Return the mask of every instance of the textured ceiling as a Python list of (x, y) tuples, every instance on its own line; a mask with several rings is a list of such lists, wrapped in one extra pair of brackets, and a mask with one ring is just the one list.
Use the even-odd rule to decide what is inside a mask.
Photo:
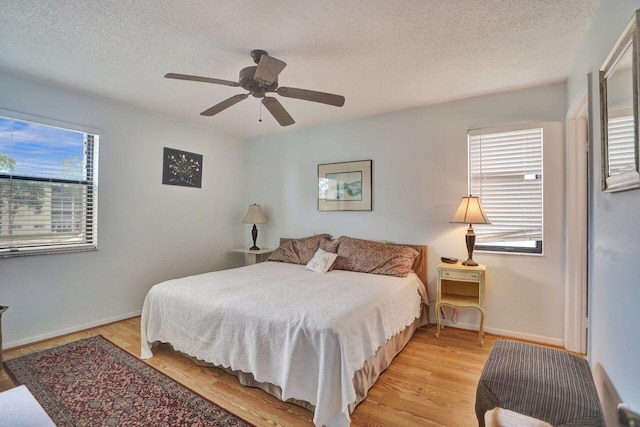
[[(248, 138), (282, 131), (480, 95), (562, 81), (567, 78), (600, 0), (262, 0), (2, 0), (0, 10), (0, 69), (57, 84), (200, 125), (240, 138)], [(335, 93), (347, 97), (343, 108), (288, 98), (278, 98), (298, 123), (282, 129), (263, 107), (263, 123), (258, 123), (260, 100), (251, 97), (213, 117), (201, 117), (199, 113), (226, 98), (245, 91), (241, 88), (162, 78), (167, 71), (237, 81), (239, 69), (253, 64), (249, 51), (262, 48), (288, 64), (279, 77), (280, 85)]]

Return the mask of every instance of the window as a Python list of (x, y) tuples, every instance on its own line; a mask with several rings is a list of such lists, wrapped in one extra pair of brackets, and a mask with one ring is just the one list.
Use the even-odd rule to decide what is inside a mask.
[(97, 169), (98, 135), (72, 125), (52, 126), (52, 121), (37, 119), (48, 124), (24, 120), (17, 118), (0, 115), (0, 256), (9, 256), (55, 252), (90, 250), (97, 248)]
[(469, 178), (469, 194), (479, 196), (483, 207), (492, 225), (475, 225), (476, 241), (476, 250), (529, 253), (542, 254), (543, 244), (543, 130), (541, 125), (530, 125), (488, 130), (484, 129), (468, 131)]

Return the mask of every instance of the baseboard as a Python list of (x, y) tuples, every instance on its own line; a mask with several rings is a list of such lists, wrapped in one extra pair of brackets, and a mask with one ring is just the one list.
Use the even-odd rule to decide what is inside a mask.
[(72, 333), (100, 326), (141, 315), (141, 310), (132, 312), (98, 320), (88, 323), (68, 328), (57, 330), (47, 333), (27, 338), (20, 340), (3, 343), (4, 350), (8, 350), (12, 348), (21, 346)]
[[(141, 315), (141, 310), (136, 311), (107, 318), (69, 328), (62, 329), (16, 341), (3, 343), (3, 348), (6, 350), (16, 347), (80, 331), (134, 317)], [(564, 348), (564, 340), (560, 339), (508, 330), (495, 328), (485, 327), (485, 332), (509, 338), (515, 338), (527, 341), (537, 342), (556, 346)], [(447, 327), (451, 327), (469, 330), (478, 330), (478, 324), (460, 323), (455, 323), (447, 320), (443, 323)], [(435, 323), (436, 319), (433, 318), (429, 321)]]
[(500, 329), (494, 328), (485, 328), (485, 331), (492, 334), (502, 336), (508, 338), (515, 338), (527, 341), (538, 343), (547, 344), (558, 347), (564, 348), (564, 339), (560, 338), (555, 338), (544, 336), (532, 334), (525, 333), (509, 330)]
[[(501, 336), (507, 338), (513, 338), (538, 343), (546, 344), (559, 347), (564, 348), (564, 339), (531, 334), (510, 330), (487, 327), (485, 327), (485, 332)], [(455, 323), (449, 320), (445, 320), (444, 325), (448, 327), (458, 328), (468, 330), (478, 330), (478, 324), (462, 323), (463, 322)], [(434, 318), (430, 320), (435, 323), (436, 319)]]

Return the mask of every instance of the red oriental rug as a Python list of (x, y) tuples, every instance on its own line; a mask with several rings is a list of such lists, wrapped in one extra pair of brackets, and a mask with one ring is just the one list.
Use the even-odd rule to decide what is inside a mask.
[(101, 336), (97, 336), (5, 361), (5, 366), (16, 384), (25, 384), (58, 427), (77, 426), (224, 426), (243, 427), (252, 425), (185, 387), (116, 346)]

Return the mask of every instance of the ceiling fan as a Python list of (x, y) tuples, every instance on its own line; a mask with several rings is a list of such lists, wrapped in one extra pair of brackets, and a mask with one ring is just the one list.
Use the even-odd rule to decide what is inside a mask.
[(270, 93), (276, 93), (280, 96), (327, 104), (339, 107), (343, 106), (345, 101), (344, 96), (310, 90), (287, 87), (278, 87), (278, 76), (286, 66), (285, 62), (270, 56), (263, 50), (252, 50), (251, 56), (257, 65), (243, 68), (239, 74), (239, 82), (206, 77), (172, 73), (168, 73), (163, 77), (174, 79), (196, 81), (237, 87), (240, 86), (250, 93), (235, 95), (223, 101), (200, 113), (204, 116), (213, 116), (245, 99), (250, 95), (262, 99), (262, 103), (278, 122), (282, 126), (293, 125), (295, 121), (276, 98), (266, 95)]

